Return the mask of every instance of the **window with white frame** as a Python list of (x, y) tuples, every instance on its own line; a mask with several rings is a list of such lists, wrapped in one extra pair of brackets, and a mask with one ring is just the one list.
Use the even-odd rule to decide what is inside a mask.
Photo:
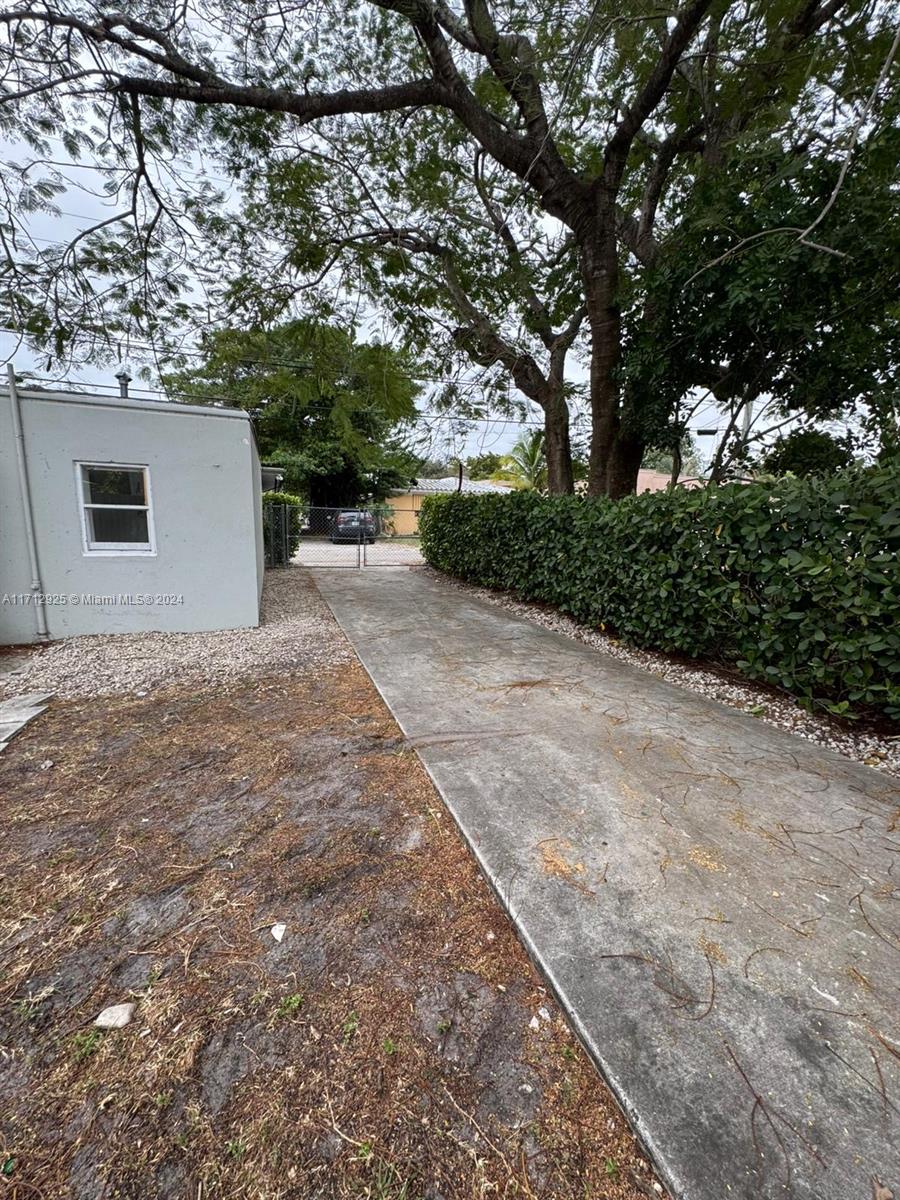
[(81, 506), (84, 550), (88, 554), (155, 554), (148, 467), (142, 465), (77, 463), (76, 468)]

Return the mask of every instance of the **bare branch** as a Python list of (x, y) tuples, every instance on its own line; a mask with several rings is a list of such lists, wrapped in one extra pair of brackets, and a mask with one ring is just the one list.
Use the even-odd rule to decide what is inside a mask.
[(27, 98), (91, 76), (104, 75), (104, 71), (89, 69), (51, 79), (15, 93), (4, 92), (0, 93), (0, 104), (19, 101)]

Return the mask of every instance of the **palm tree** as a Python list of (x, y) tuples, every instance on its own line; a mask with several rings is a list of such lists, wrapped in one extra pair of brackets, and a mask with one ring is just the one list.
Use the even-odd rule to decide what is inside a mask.
[(496, 476), (517, 483), (521, 488), (539, 490), (546, 486), (546, 461), (544, 451), (544, 434), (542, 430), (536, 430), (529, 434), (524, 434), (515, 444), (505, 458), (502, 470)]

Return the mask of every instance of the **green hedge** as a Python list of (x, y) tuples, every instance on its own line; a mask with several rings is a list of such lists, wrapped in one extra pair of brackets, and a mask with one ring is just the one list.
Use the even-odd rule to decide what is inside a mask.
[(866, 706), (900, 717), (900, 466), (850, 470), (828, 478), (684, 489), (629, 497), (617, 503), (573, 497), (544, 497), (527, 492), (502, 495), (429, 497), (419, 517), (423, 552), (430, 565), (473, 583), (512, 591), (523, 599), (548, 603), (586, 624), (608, 630), (632, 645), (730, 661), (749, 677), (767, 681), (805, 700), (848, 715)]

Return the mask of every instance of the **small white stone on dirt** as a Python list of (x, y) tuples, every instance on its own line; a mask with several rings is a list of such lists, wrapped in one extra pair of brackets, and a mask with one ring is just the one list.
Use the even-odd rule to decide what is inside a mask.
[(494, 941), (496, 937), (495, 933), (493, 931), (489, 931), (486, 936), (487, 941)]
[(131, 1002), (110, 1006), (101, 1011), (94, 1021), (94, 1025), (101, 1028), (110, 1029), (122, 1028), (130, 1024), (135, 1008), (135, 1004)]
[(51, 769), (54, 765), (54, 761), (50, 759), (45, 759), (40, 763), (39, 768), (40, 770), (45, 771)]
[(550, 1021), (551, 1017), (549, 1012), (546, 1008), (542, 1007), (538, 1009), (538, 1015), (545, 1021)]
[(286, 931), (286, 925), (282, 923), (277, 923), (271, 927), (271, 936), (279, 943), (281, 942)]
[(540, 1027), (540, 1022), (536, 1016), (532, 1017), (529, 1023), (529, 1027), (533, 1030), (537, 1031)]

